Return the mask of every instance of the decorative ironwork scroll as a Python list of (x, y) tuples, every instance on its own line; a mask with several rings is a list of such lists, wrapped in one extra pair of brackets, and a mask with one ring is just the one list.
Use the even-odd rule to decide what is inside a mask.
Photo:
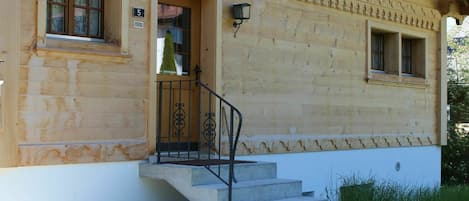
[(184, 103), (176, 103), (173, 117), (173, 121), (174, 131), (173, 135), (176, 136), (183, 136), (184, 134), (184, 129), (186, 125), (185, 118), (185, 116)]
[(216, 128), (215, 113), (213, 112), (209, 112), (205, 114), (206, 119), (205, 120), (203, 123), (203, 129), (204, 127), (203, 134), (203, 135), (208, 144), (213, 144), (216, 136)]

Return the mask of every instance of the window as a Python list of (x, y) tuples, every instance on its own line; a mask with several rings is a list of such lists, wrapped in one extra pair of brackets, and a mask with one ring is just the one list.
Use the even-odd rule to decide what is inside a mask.
[(426, 61), (426, 43), (424, 38), (420, 38), (414, 35), (402, 34), (402, 43), (401, 41), (402, 48), (401, 52), (402, 56), (402, 62), (401, 69), (402, 73), (416, 77), (420, 77), (425, 78), (425, 74), (426, 70), (425, 71)]
[[(160, 72), (167, 73), (172, 70), (170, 66), (174, 66), (177, 75), (188, 75), (190, 67), (191, 33), (190, 35), (191, 27), (191, 9), (187, 8), (158, 3), (158, 23), (157, 46), (159, 48), (157, 56), (157, 71), (158, 75)], [(168, 60), (164, 58), (173, 58), (173, 61)], [(173, 65), (169, 65), (168, 61), (175, 64)], [(168, 47), (167, 45), (172, 45), (172, 47)]]
[(59, 34), (95, 38), (103, 38), (104, 36), (103, 26), (104, 22), (104, 0), (48, 0), (47, 5), (47, 33)]
[(422, 83), (426, 83), (421, 78), (426, 78), (426, 62), (427, 56), (426, 43), (427, 33), (415, 31), (400, 27), (395, 27), (391, 25), (378, 23), (379, 22), (368, 21), (368, 40), (367, 57), (368, 80), (373, 79), (376, 81), (381, 81), (395, 83), (405, 82)]
[(412, 61), (412, 40), (408, 39), (402, 39), (402, 51), (401, 49), (402, 57), (402, 73), (409, 74), (413, 74)]
[(374, 70), (377, 70), (384, 71), (384, 34), (374, 33), (372, 35), (372, 42), (371, 40), (372, 48), (372, 64), (371, 68)]
[(54, 49), (70, 50), (77, 49), (84, 52), (89, 51), (97, 51), (110, 53), (114, 54), (120, 52), (121, 55), (128, 55), (128, 48), (129, 44), (128, 37), (130, 14), (129, 0), (37, 0), (37, 11), (36, 47), (44, 51), (50, 51)]
[(399, 37), (398, 33), (387, 30), (376, 29), (372, 29), (371, 32), (371, 70), (378, 71), (382, 73), (395, 74), (397, 75), (399, 72), (398, 68), (399, 66), (398, 61), (395, 57), (400, 53), (397, 51), (397, 48)]

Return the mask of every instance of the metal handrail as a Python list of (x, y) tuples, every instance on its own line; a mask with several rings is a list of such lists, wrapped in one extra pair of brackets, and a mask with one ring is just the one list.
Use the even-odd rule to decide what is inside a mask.
[[(229, 154), (229, 167), (228, 190), (228, 194), (229, 201), (233, 200), (232, 199), (232, 185), (235, 180), (234, 171), (234, 164), (237, 146), (241, 129), (242, 123), (242, 115), (240, 111), (233, 105), (226, 100), (215, 92), (202, 82), (198, 82), (202, 88), (208, 91), (220, 100), (220, 106), (222, 101), (224, 103), (230, 108), (230, 120), (229, 122), (230, 128), (228, 133), (230, 134), (229, 139), (229, 147), (230, 145)], [(238, 117), (238, 123), (236, 131), (236, 134), (233, 133), (233, 129), (234, 113), (236, 113)], [(220, 115), (219, 120), (220, 124), (222, 121), (222, 117), (227, 115)], [(223, 180), (220, 176), (220, 173), (218, 173), (218, 177)], [(216, 172), (211, 171), (213, 175)], [(206, 167), (206, 168), (210, 170), (210, 167)], [(218, 150), (221, 150), (220, 146)], [(222, 107), (219, 108), (222, 110)], [(218, 134), (221, 136), (221, 133)]]
[[(209, 165), (204, 165), (207, 170), (213, 174), (228, 186), (229, 201), (232, 201), (232, 192), (233, 182), (236, 182), (234, 171), (234, 166), (237, 147), (243, 121), (243, 117), (239, 109), (218, 94), (208, 86), (198, 80), (166, 80), (157, 82), (158, 91), (157, 96), (157, 110), (158, 114), (157, 129), (157, 163), (162, 163), (162, 157), (175, 158), (187, 160), (203, 160), (204, 155), (202, 147), (206, 146), (208, 161), (213, 160), (219, 160), (219, 164), (206, 163)], [(228, 132), (228, 151), (229, 158), (227, 162), (221, 158), (222, 154), (222, 132)], [(190, 156), (194, 151), (190, 137), (198, 137), (197, 156)], [(222, 161), (230, 166), (227, 180), (221, 173)], [(199, 100), (197, 104), (192, 103), (192, 93), (198, 93)], [(211, 110), (219, 106), (218, 123), (221, 124), (217, 126), (215, 111)], [(191, 117), (191, 112), (195, 112), (198, 118), (194, 121)], [(164, 125), (165, 129), (163, 129), (163, 118), (167, 118), (168, 124)], [(189, 99), (183, 99), (183, 93), (188, 93)], [(181, 140), (184, 135), (188, 136), (188, 142)], [(222, 131), (223, 122), (228, 128)], [(216, 137), (218, 137), (218, 147), (215, 146)], [(194, 122), (197, 128), (191, 127)], [(229, 115), (225, 115), (227, 107)], [(165, 142), (161, 142), (163, 138), (167, 138)], [(163, 110), (165, 110), (165, 116), (163, 117)], [(165, 145), (167, 150), (162, 150)], [(207, 97), (201, 97), (202, 95), (207, 95)], [(202, 102), (202, 98), (207, 101)], [(197, 130), (192, 134), (192, 130)], [(216, 154), (215, 158), (211, 157)]]

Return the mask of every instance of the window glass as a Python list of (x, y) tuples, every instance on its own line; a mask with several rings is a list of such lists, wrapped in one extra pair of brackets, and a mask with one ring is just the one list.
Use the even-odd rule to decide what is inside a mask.
[(52, 9), (50, 10), (51, 14), (51, 28), (50, 28), (52, 32), (56, 32), (61, 33), (65, 32), (65, 7), (61, 5), (52, 5)]
[(101, 12), (100, 12), (96, 10), (91, 10), (90, 17), (90, 35), (95, 36), (99, 36), (101, 35), (101, 31), (100, 27), (102, 27), (102, 17)]
[(104, 15), (103, 0), (49, 0), (47, 5), (47, 32), (55, 34), (69, 35), (98, 38), (103, 38), (104, 33), (103, 28)]
[(372, 35), (372, 39), (371, 43), (372, 47), (372, 69), (384, 71), (384, 36), (383, 34), (373, 33)]
[[(174, 70), (172, 67), (174, 62), (175, 69), (177, 75), (188, 75), (190, 67), (190, 50), (191, 38), (190, 34), (191, 18), (191, 12), (189, 8), (182, 7), (163, 4), (158, 4), (158, 16), (157, 55), (157, 73)], [(171, 45), (173, 47), (168, 47), (167, 45)], [(169, 61), (167, 59), (172, 60), (174, 61)]]
[(101, 0), (91, 0), (91, 7), (94, 8), (102, 8), (102, 4), (101, 6), (102, 3)]
[(75, 6), (85, 6), (86, 7), (88, 2), (87, 1), (89, 0), (75, 0)]
[(87, 14), (86, 9), (79, 8), (75, 8), (74, 11), (74, 34), (81, 35), (86, 35), (88, 31), (88, 18)]
[(412, 40), (408, 39), (403, 39), (402, 42), (402, 73), (412, 74), (413, 73), (412, 66)]

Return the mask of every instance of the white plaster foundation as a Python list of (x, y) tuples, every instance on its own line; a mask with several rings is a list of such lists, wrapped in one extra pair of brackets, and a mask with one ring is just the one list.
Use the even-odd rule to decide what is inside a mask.
[[(104, 163), (69, 165), (43, 166), (14, 168), (0, 168), (0, 201), (101, 201), (105, 200), (120, 201), (136, 200), (141, 201), (172, 201), (187, 200), (165, 182), (140, 178), (138, 174), (138, 162), (123, 162), (119, 163)], [(240, 160), (273, 161), (278, 163), (278, 178), (284, 178), (299, 179), (303, 180), (303, 192), (314, 191), (316, 196), (325, 197), (325, 188), (332, 189), (340, 186), (341, 177), (356, 176), (367, 178), (373, 176), (379, 181), (394, 181), (404, 185), (433, 186), (440, 184), (441, 150), (439, 146), (421, 147), (374, 149), (284, 154), (241, 156), (236, 158)], [(396, 171), (396, 162), (400, 163), (400, 170)]]
[[(303, 181), (303, 192), (315, 191), (315, 196), (326, 197), (326, 188), (334, 190), (339, 187), (341, 179), (346, 177), (355, 176), (362, 178), (368, 178), (373, 177), (378, 181), (389, 181), (398, 183), (403, 185), (418, 186), (425, 186), (434, 187), (440, 185), (441, 177), (441, 148), (438, 146), (425, 146), (421, 147), (395, 148), (372, 149), (339, 151), (313, 152), (307, 153), (283, 154), (244, 156), (236, 157), (240, 160), (248, 160), (277, 162), (277, 170), (279, 178), (299, 179)], [(400, 170), (396, 172), (396, 163), (400, 162)]]
[(0, 200), (3, 201), (133, 201), (182, 201), (187, 200), (182, 196), (166, 182), (140, 178), (138, 174), (138, 162), (121, 162), (119, 163), (103, 163), (72, 165), (40, 166), (32, 167), (10, 168), (0, 168)]

